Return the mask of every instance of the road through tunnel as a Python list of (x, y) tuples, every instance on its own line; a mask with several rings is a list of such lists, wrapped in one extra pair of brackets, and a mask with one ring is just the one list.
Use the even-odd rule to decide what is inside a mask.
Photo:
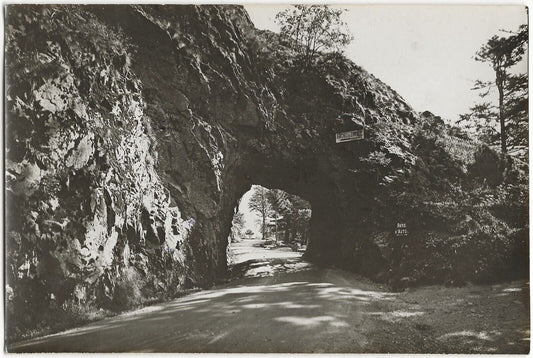
[(298, 196), (279, 189), (271, 189), (256, 185), (252, 185), (251, 189), (244, 194), (235, 208), (231, 229), (228, 239), (228, 269), (233, 272), (246, 264), (260, 265), (263, 260), (267, 261), (300, 258), (306, 249), (310, 237), (309, 223), (312, 211), (310, 203)]
[(12, 6), (9, 10), (6, 55), (6, 155), (6, 284), (14, 294), (9, 300), (10, 317), (34, 317), (26, 327), (12, 327), (13, 332), (30, 330), (59, 307), (84, 305), (118, 310), (128, 309), (157, 297), (169, 297), (191, 287), (211, 287), (227, 272), (226, 249), (236, 203), (253, 184), (279, 189), (308, 201), (312, 208), (306, 257), (313, 262), (338, 265), (386, 282), (391, 269), (396, 225), (407, 225), (409, 248), (402, 253), (398, 276), (412, 284), (477, 281), (516, 276), (528, 263), (528, 165), (497, 153), (431, 113), (414, 111), (396, 91), (340, 54), (319, 54), (309, 68), (302, 68), (289, 44), (274, 33), (255, 29), (243, 6), (146, 5)]
[[(371, 231), (371, 221), (367, 216), (373, 212), (371, 207), (372, 202), (368, 195), (372, 189), (368, 186), (364, 188), (356, 183), (358, 178), (354, 178), (354, 173), (345, 169), (339, 170), (334, 167), (335, 162), (322, 157), (329, 154), (319, 154), (312, 158), (308, 155), (308, 159), (291, 153), (290, 157), (281, 158), (278, 153), (271, 151), (268, 156), (251, 155), (243, 160), (243, 165), (233, 173), (234, 183), (245, 182), (238, 192), (232, 192), (236, 204), (252, 183), (267, 188), (274, 188), (299, 197), (308, 202), (312, 210), (309, 226), (308, 241), (306, 247), (305, 257), (314, 262), (327, 265), (334, 265), (356, 270), (374, 277), (378, 274), (386, 272), (388, 267), (379, 250), (374, 244), (366, 242)], [(226, 216), (224, 225), (227, 229), (221, 232), (221, 241), (225, 240), (231, 232), (231, 221), (234, 217), (232, 208), (231, 215)], [(338, 160), (342, 166), (342, 160)]]

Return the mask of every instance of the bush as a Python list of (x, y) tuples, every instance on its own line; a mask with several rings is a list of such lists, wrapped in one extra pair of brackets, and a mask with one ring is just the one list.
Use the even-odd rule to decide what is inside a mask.
[(133, 308), (142, 302), (142, 298), (140, 280), (139, 274), (134, 270), (136, 269), (129, 267), (131, 268), (126, 269), (122, 276), (115, 282), (113, 297), (110, 305), (110, 309), (117, 312)]
[(482, 146), (475, 154), (475, 162), (469, 167), (469, 171), (474, 177), (485, 181), (492, 186), (496, 186), (503, 181), (504, 164), (497, 153), (487, 146)]
[(291, 45), (297, 52), (305, 68), (314, 62), (321, 51), (330, 51), (339, 52), (351, 42), (353, 38), (346, 23), (342, 19), (342, 15), (345, 10), (334, 9), (326, 5), (293, 5), (293, 7), (280, 12), (276, 15), (276, 19), (281, 25), (281, 35), (291, 39)]

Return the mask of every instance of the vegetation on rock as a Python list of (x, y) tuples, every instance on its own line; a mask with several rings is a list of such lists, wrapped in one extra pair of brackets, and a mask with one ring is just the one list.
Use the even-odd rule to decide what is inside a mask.
[(331, 8), (330, 6), (324, 5), (293, 5), (292, 7), (280, 12), (276, 16), (276, 20), (280, 23), (281, 29), (280, 34), (292, 40), (288, 43), (296, 52), (299, 55), (304, 67), (309, 67), (316, 59), (321, 52), (330, 52), (328, 51), (340, 52), (352, 41), (353, 37), (350, 33), (346, 23), (342, 20), (341, 16), (345, 10)]

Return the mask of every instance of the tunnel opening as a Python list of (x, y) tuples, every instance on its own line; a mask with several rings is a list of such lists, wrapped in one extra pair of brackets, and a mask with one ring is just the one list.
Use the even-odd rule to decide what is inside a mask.
[(235, 206), (231, 228), (227, 240), (227, 258), (228, 268), (245, 262), (297, 258), (301, 257), (306, 250), (310, 239), (310, 224), (312, 211), (311, 204), (303, 198), (280, 189), (273, 189), (258, 185), (252, 185), (250, 189), (238, 200)]

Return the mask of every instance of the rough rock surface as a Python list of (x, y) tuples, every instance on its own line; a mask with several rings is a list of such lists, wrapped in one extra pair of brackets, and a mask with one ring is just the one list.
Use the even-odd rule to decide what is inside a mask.
[[(416, 113), (395, 91), (353, 63), (337, 55), (322, 55), (312, 71), (302, 71), (289, 48), (274, 34), (255, 30), (244, 9), (236, 6), (15, 6), (6, 8), (6, 204), (6, 273), (10, 314), (21, 321), (20, 311), (47, 312), (73, 303), (118, 310), (191, 287), (212, 285), (225, 272), (227, 239), (236, 202), (254, 184), (283, 189), (312, 203), (311, 240), (306, 256), (312, 260), (355, 270), (375, 279), (404, 284), (439, 282), (483, 281), (516, 274), (518, 268), (527, 269), (527, 168), (521, 163), (495, 154), (428, 112)], [(364, 128), (364, 140), (335, 144), (336, 132)], [(397, 221), (406, 223), (410, 234), (402, 250), (394, 236)]]

